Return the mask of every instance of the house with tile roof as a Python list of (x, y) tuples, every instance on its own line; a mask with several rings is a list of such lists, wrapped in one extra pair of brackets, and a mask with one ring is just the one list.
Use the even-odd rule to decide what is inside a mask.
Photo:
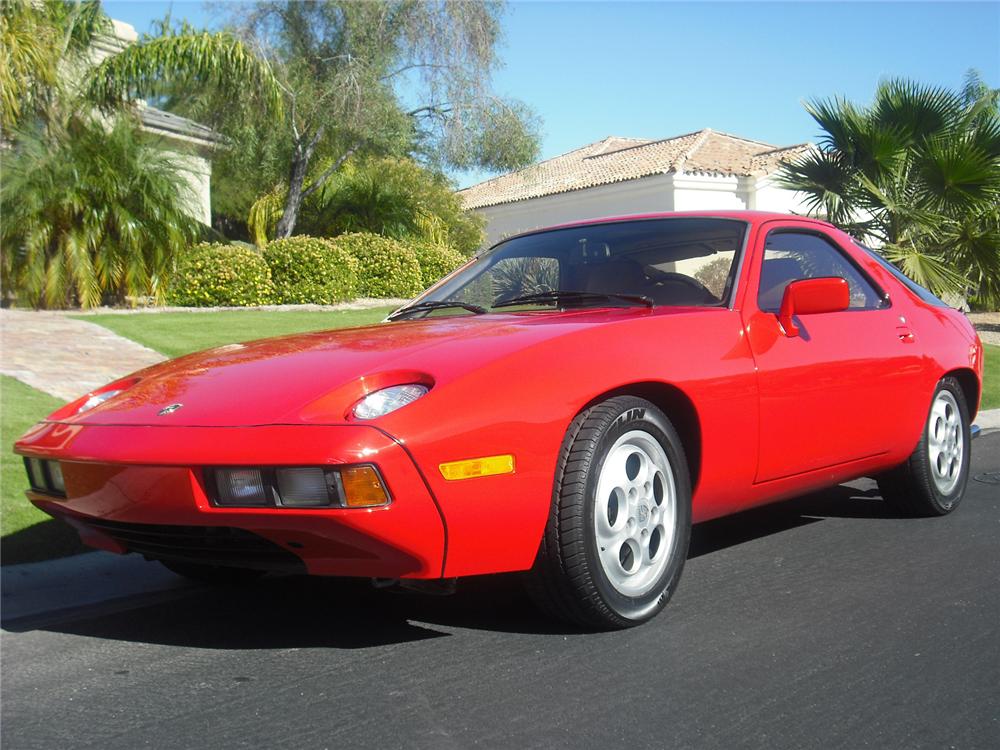
[(549, 225), (605, 216), (665, 211), (750, 209), (805, 213), (800, 194), (777, 186), (774, 177), (781, 164), (813, 147), (809, 144), (781, 147), (706, 129), (662, 140), (610, 137), (528, 167), (480, 183), (457, 192), (466, 209), (486, 217), (487, 246), (509, 235)]

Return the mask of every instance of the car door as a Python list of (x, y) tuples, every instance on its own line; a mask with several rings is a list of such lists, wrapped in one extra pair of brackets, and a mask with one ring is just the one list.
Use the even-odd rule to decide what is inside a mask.
[[(744, 313), (750, 344), (757, 367), (760, 403), (760, 448), (756, 483), (765, 482), (881, 455), (893, 444), (894, 423), (901, 419), (917, 394), (920, 373), (919, 348), (905, 321), (884, 292), (851, 254), (818, 225), (792, 221), (765, 223), (758, 234)], [(795, 279), (830, 277), (846, 278), (850, 291), (850, 307), (843, 311), (797, 317), (801, 335), (788, 337), (779, 325), (777, 314), (785, 287)]]

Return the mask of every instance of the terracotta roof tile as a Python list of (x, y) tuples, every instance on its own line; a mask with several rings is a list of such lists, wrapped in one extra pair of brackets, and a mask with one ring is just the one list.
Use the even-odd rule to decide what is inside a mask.
[(705, 129), (700, 131), (662, 140), (646, 140), (612, 136), (526, 168), (488, 180), (458, 192), (466, 209), (480, 208), (625, 181), (656, 174), (671, 173), (718, 174), (732, 176), (746, 176), (773, 172), (782, 161), (809, 148), (808, 144), (781, 148), (768, 144)]

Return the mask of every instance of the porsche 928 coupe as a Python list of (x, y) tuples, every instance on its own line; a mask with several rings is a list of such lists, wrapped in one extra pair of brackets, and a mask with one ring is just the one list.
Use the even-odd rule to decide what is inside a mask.
[(983, 345), (967, 319), (830, 224), (799, 217), (753, 212), (696, 212), (611, 218), (529, 232), (499, 242), (376, 325), (227, 345), (150, 367), (86, 395), (51, 414), (15, 443), (28, 468), (30, 502), (75, 527), (87, 545), (117, 553), (139, 553), (185, 576), (218, 581), (248, 578), (270, 571), (439, 583), (477, 574), (525, 571), (528, 588), (543, 610), (587, 627), (618, 628), (643, 623), (663, 609), (679, 581), (693, 524), (866, 476), (875, 477), (886, 502), (905, 515), (944, 515), (957, 508), (965, 491), (983, 368)]

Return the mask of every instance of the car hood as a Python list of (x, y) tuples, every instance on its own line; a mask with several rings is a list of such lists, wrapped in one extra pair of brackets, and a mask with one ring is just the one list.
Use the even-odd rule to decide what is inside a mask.
[[(360, 328), (317, 332), (222, 346), (153, 366), (134, 374), (138, 380), (129, 390), (82, 414), (71, 415), (76, 406), (54, 413), (52, 421), (99, 425), (227, 426), (309, 423), (335, 424), (350, 421), (349, 409), (368, 392), (392, 385), (422, 381), (437, 389), (472, 369), (511, 353), (590, 326), (609, 325), (652, 314), (647, 309), (627, 308), (615, 310), (529, 313), (447, 317), (379, 324)], [(162, 414), (171, 405), (180, 405)]]

